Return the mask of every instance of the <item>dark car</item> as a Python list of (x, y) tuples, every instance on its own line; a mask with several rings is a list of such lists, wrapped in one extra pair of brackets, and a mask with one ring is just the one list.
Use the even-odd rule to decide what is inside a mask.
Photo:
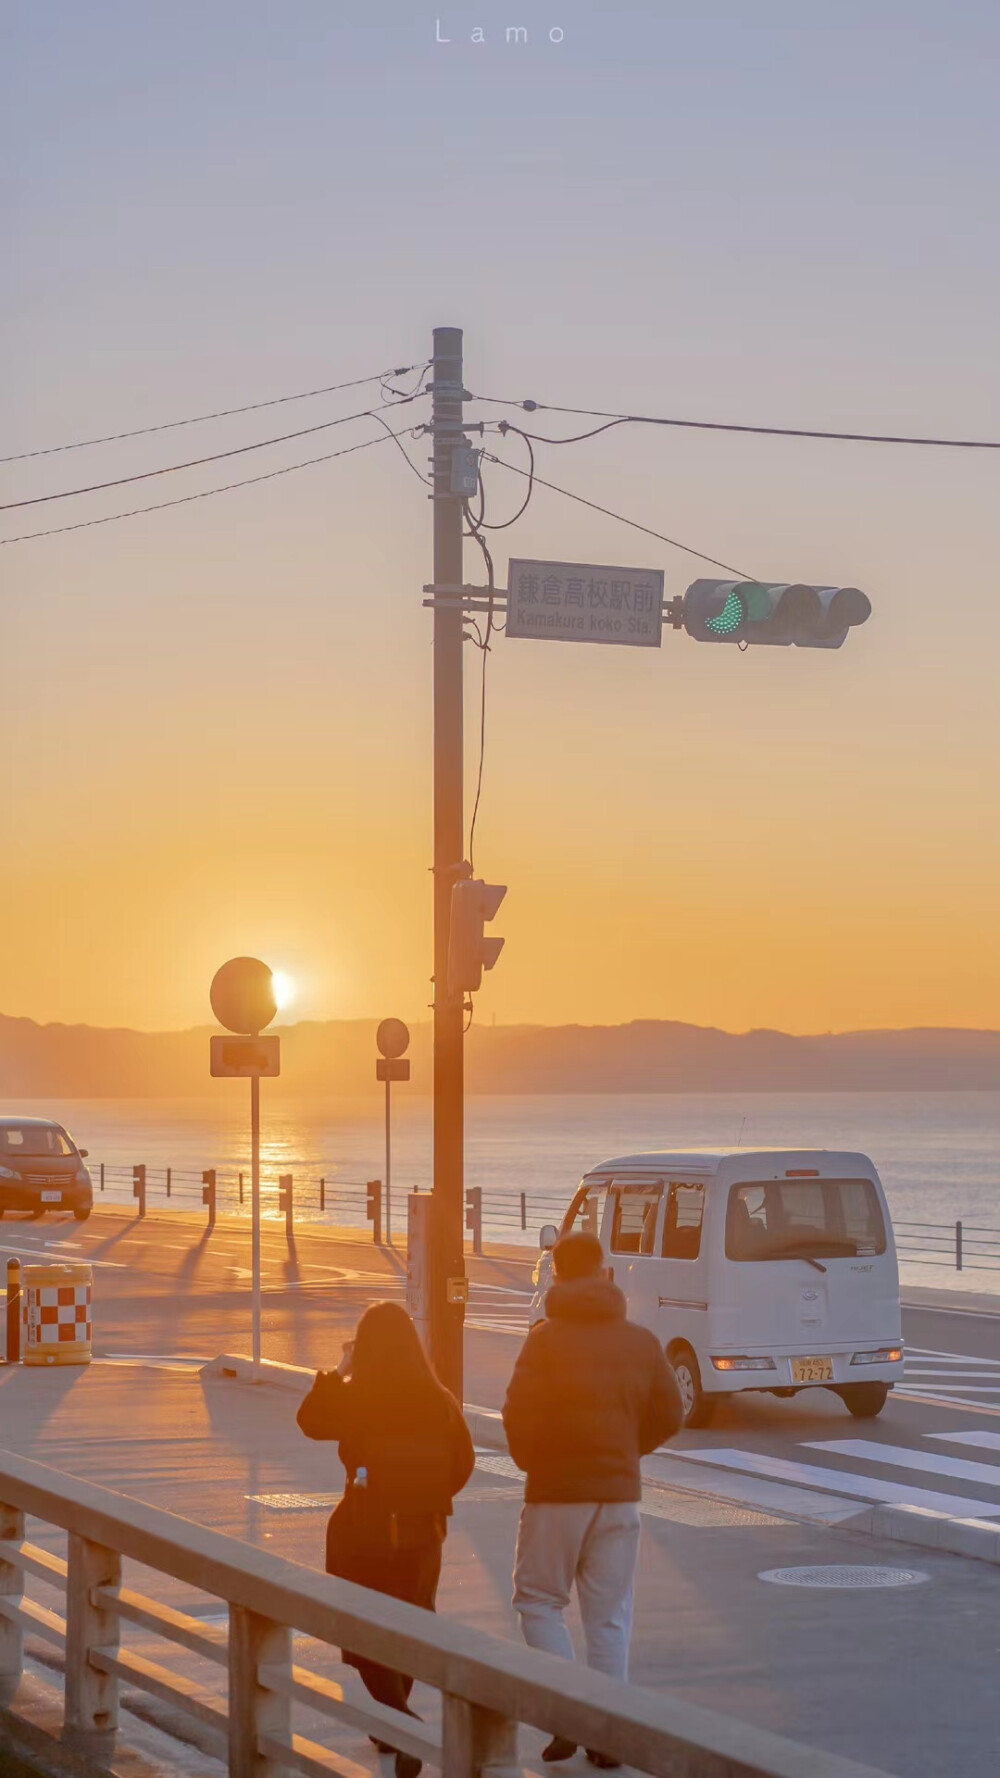
[(0, 1218), (8, 1210), (28, 1211), (35, 1219), (50, 1211), (71, 1210), (78, 1221), (85, 1221), (91, 1212), (93, 1203), (92, 1181), (84, 1163), (88, 1151), (79, 1149), (62, 1126), (47, 1119), (24, 1117), (0, 1116)]

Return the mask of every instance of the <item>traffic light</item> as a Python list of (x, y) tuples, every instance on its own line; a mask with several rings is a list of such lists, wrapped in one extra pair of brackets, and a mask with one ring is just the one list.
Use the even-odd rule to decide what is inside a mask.
[(866, 623), (871, 613), (871, 603), (864, 593), (855, 587), (820, 587), (798, 584), (745, 582), (698, 579), (687, 589), (682, 602), (682, 622), (689, 635), (700, 641), (759, 645), (840, 648), (850, 628)]
[(478, 990), (481, 986), (483, 970), (494, 967), (505, 942), (503, 938), (484, 934), (484, 924), (494, 919), (506, 894), (506, 886), (487, 884), (482, 879), (470, 878), (456, 882), (452, 890), (448, 964), (448, 984), (451, 995)]

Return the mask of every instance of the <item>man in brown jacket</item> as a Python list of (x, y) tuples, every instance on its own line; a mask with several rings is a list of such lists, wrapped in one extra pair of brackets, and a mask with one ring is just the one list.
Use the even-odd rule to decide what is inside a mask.
[[(590, 1233), (564, 1235), (552, 1252), (556, 1281), (546, 1296), (546, 1319), (530, 1331), (511, 1378), (503, 1414), (511, 1456), (526, 1473), (525, 1500), (520, 1522), (514, 1576), (514, 1603), (528, 1645), (573, 1659), (573, 1646), (562, 1615), (576, 1584), (589, 1665), (612, 1676), (627, 1679), (634, 1576), (639, 1543), (640, 1459), (678, 1431), (684, 1415), (674, 1374), (655, 1335), (627, 1320), (625, 1297), (607, 1276), (600, 1242)], [(550, 1761), (571, 1757), (574, 1746), (556, 1736), (542, 1756)], [(596, 1753), (588, 1755), (596, 1765), (612, 1764)]]

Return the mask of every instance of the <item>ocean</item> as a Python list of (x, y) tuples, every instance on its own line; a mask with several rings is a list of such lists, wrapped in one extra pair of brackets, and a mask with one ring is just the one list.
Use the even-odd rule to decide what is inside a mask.
[[(475, 1096), (467, 1103), (466, 1184), (483, 1190), (484, 1232), (533, 1243), (540, 1222), (554, 1218), (567, 1203), (582, 1173), (602, 1160), (632, 1151), (703, 1145), (790, 1145), (860, 1149), (876, 1161), (896, 1223), (924, 1223), (946, 1228), (951, 1243), (956, 1219), (966, 1224), (966, 1266), (958, 1279), (952, 1265), (906, 1265), (908, 1280), (984, 1289), (1000, 1286), (1000, 1092)], [(0, 1112), (57, 1116), (88, 1151), (96, 1185), (100, 1163), (105, 1163), (106, 1201), (131, 1199), (131, 1166), (146, 1163), (150, 1206), (165, 1207), (165, 1169), (172, 1172), (172, 1204), (188, 1208), (199, 1199), (202, 1168), (219, 1170), (219, 1211), (237, 1209), (237, 1173), (248, 1170), (249, 1095), (242, 1083), (223, 1083), (212, 1097), (171, 1100), (0, 1101)], [(307, 1099), (270, 1095), (262, 1083), (262, 1181), (272, 1211), (278, 1174), (293, 1174), (297, 1214), (318, 1219), (318, 1180), (325, 1177), (330, 1221), (358, 1221), (356, 1208), (344, 1215), (344, 1203), (363, 1204), (363, 1195), (352, 1189), (384, 1174), (384, 1107), (381, 1097)], [(402, 1229), (406, 1191), (429, 1188), (431, 1177), (431, 1100), (400, 1087), (393, 1099), (393, 1227)], [(993, 1229), (997, 1235), (978, 1244), (996, 1251), (995, 1270), (984, 1267), (972, 1231)], [(527, 1229), (520, 1229), (520, 1192), (527, 1193)], [(346, 1192), (338, 1210), (336, 1192)]]

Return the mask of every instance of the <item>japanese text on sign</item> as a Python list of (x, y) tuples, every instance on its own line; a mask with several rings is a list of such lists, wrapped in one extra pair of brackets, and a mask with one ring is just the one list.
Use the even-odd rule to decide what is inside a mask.
[(511, 559), (508, 568), (507, 636), (659, 647), (661, 642), (664, 577), (662, 570)]

